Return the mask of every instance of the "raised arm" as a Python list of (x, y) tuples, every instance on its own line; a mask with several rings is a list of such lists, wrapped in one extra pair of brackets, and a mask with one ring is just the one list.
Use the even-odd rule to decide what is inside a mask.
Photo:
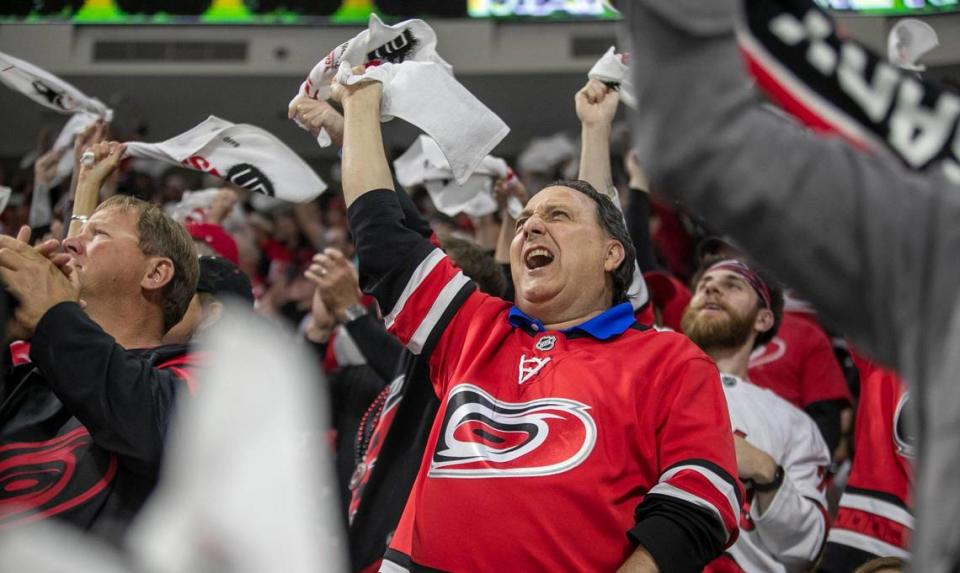
[(650, 229), (650, 219), (651, 213), (649, 191), (649, 181), (636, 156), (636, 151), (630, 150), (624, 159), (624, 164), (629, 176), (628, 187), (630, 192), (630, 196), (627, 207), (624, 212), (625, 219), (637, 254), (637, 263), (642, 273), (660, 269), (653, 246)]
[(394, 190), (393, 180), (384, 149), (380, 124), (380, 110), (382, 91), (382, 84), (373, 80), (350, 86), (335, 83), (331, 95), (342, 104), (344, 109), (344, 125), (342, 175), (344, 197), (348, 207), (360, 196), (370, 191), (380, 189)]
[(475, 287), (450, 260), (423, 235), (423, 229), (413, 230), (411, 226), (419, 227), (416, 214), (410, 211), (408, 199), (395, 192), (394, 182), (385, 156), (380, 126), (381, 83), (364, 82), (353, 86), (334, 85), (332, 93), (344, 106), (343, 187), (351, 230), (356, 240), (361, 289), (377, 298), (388, 328), (411, 352), (429, 354), (439, 341), (448, 323)]
[(575, 95), (576, 111), (581, 123), (581, 151), (579, 173), (579, 179), (589, 182), (595, 189), (615, 200), (617, 193), (613, 183), (610, 159), (610, 139), (612, 124), (619, 102), (619, 93), (596, 79), (592, 79)]

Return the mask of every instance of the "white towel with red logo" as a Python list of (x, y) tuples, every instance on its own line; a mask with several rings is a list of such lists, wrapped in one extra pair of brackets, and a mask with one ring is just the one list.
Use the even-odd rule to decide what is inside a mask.
[(133, 142), (127, 144), (126, 156), (158, 160), (211, 174), (251, 191), (293, 202), (304, 202), (314, 199), (326, 189), (326, 184), (296, 153), (267, 131), (249, 124), (236, 124), (211, 115), (207, 120), (186, 132), (160, 143), (153, 144)]
[[(417, 127), (436, 141), (452, 169), (458, 182), (463, 183), (510, 130), (505, 123), (454, 78), (451, 67), (436, 51), (437, 36), (425, 21), (415, 19), (388, 26), (371, 14), (368, 29), (333, 50), (315, 66), (301, 86), (297, 94), (320, 100), (328, 99), (332, 80), (351, 85), (367, 79), (384, 83), (381, 114), (384, 121), (399, 118)], [(322, 147), (330, 144), (329, 135), (322, 131), (317, 140)], [(361, 75), (354, 75), (351, 70), (357, 65), (366, 65), (368, 69)]]

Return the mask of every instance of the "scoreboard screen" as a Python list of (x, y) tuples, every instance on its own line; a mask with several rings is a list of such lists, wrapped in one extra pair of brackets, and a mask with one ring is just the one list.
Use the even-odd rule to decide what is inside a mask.
[(814, 0), (817, 4), (824, 8), (837, 11), (856, 12), (867, 14), (898, 16), (911, 16), (956, 11), (960, 10), (960, 0)]
[[(81, 24), (263, 24), (290, 25), (315, 24), (364, 24), (372, 12), (387, 20), (421, 17), (427, 19), (445, 17), (528, 21), (615, 20), (621, 16), (606, 0), (0, 0), (0, 23), (17, 22), (70, 22)], [(830, 10), (868, 14), (900, 16), (932, 14), (960, 10), (960, 0), (813, 0), (819, 5)]]
[(306, 24), (326, 23), (364, 24), (372, 12), (387, 18), (430, 17), (467, 17), (466, 0), (445, 0), (438, 2), (427, 0), (0, 0), (0, 22), (71, 22), (82, 24)]
[(421, 18), (469, 18), (572, 20), (618, 18), (618, 13), (607, 5), (605, 0), (0, 0), (0, 22), (72, 22), (80, 24), (305, 24), (364, 24), (372, 12), (386, 19)]

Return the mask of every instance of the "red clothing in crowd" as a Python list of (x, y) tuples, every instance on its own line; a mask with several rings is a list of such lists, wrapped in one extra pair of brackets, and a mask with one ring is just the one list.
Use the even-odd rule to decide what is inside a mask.
[(749, 378), (752, 383), (771, 390), (797, 407), (803, 409), (817, 402), (836, 400), (852, 402), (849, 390), (829, 339), (819, 327), (798, 313), (785, 312), (777, 335), (767, 344), (757, 349), (751, 357), (749, 367)]

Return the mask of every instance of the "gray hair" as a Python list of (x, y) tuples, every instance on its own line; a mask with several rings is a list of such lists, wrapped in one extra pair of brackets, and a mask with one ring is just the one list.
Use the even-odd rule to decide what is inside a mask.
[(598, 220), (605, 233), (622, 244), (625, 256), (623, 261), (611, 274), (613, 281), (613, 305), (629, 301), (629, 289), (633, 280), (636, 257), (636, 251), (630, 235), (627, 229), (623, 214), (610, 198), (599, 192), (588, 182), (581, 180), (560, 180), (550, 185), (566, 187), (581, 192), (593, 200), (597, 207)]

